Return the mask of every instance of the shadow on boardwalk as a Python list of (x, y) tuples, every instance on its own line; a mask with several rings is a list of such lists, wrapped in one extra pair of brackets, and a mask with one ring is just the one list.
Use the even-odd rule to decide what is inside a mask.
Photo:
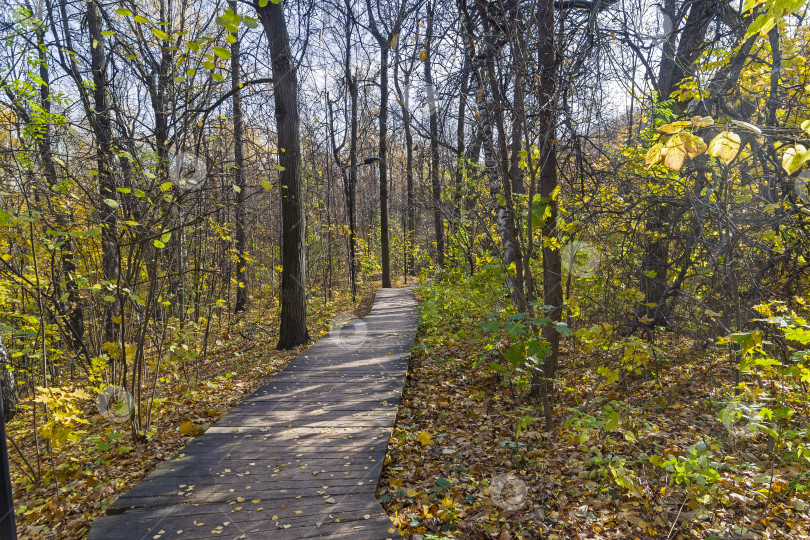
[(395, 419), (417, 325), (416, 303), (411, 288), (378, 290), (372, 314), (322, 338), (257, 391), (109, 507), (106, 515), (93, 522), (89, 540), (128, 540), (181, 538), (290, 539), (318, 537), (368, 539), (381, 539), (399, 536), (374, 495)]

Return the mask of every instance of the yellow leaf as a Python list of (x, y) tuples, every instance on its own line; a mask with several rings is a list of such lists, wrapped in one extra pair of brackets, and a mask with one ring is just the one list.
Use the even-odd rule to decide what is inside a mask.
[(703, 153), (707, 150), (707, 146), (701, 137), (689, 134), (684, 134), (683, 136), (684, 144), (688, 157), (692, 159)]
[(658, 130), (664, 133), (671, 134), (679, 133), (685, 128), (691, 125), (693, 123), (690, 121), (678, 121), (668, 124), (664, 125), (658, 128)]
[(683, 137), (679, 134), (675, 134), (667, 142), (663, 149), (664, 161), (665, 166), (673, 170), (679, 170), (683, 165), (687, 152)]
[(810, 153), (802, 144), (798, 144), (793, 147), (788, 148), (783, 155), (782, 164), (783, 167), (788, 174), (792, 174), (798, 170), (810, 157)]
[(741, 142), (739, 135), (733, 132), (723, 131), (714, 138), (708, 145), (708, 154), (719, 159), (726, 165), (734, 159), (739, 151)]
[(184, 436), (193, 434), (195, 432), (195, 428), (193, 423), (189, 421), (181, 423), (179, 429), (179, 433)]
[(655, 164), (659, 162), (661, 157), (661, 151), (663, 147), (663, 143), (657, 143), (652, 147), (650, 148), (646, 154), (645, 159), (645, 163), (650, 166)]
[(169, 35), (164, 31), (158, 28), (151, 28), (151, 32), (159, 39), (164, 40), (169, 40)]
[(691, 118), (691, 122), (696, 128), (707, 127), (713, 125), (714, 121), (712, 117), (708, 116), (700, 117), (702, 116), (695, 116)]
[(417, 441), (423, 446), (428, 446), (432, 444), (433, 443), (432, 436), (428, 434), (424, 431), (421, 431), (417, 436)]
[(419, 60), (421, 61), (425, 61), (427, 58), (427, 54), (428, 54), (426, 49), (424, 49), (420, 52), (419, 56)]

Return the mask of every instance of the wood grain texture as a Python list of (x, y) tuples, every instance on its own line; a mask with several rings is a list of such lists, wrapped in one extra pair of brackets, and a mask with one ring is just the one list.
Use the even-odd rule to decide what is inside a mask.
[(411, 288), (379, 290), (371, 314), (321, 339), (202, 435), (196, 438), (108, 508), (107, 515), (94, 521), (89, 540), (196, 538), (292, 539), (326, 537), (376, 540), (399, 536), (374, 496), (395, 420), (417, 324), (416, 304)]

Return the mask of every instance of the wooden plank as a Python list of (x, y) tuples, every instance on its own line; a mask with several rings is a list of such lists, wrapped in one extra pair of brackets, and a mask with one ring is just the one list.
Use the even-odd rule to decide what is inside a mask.
[(197, 521), (208, 521), (209, 525), (216, 522), (211, 520), (205, 520), (205, 516), (215, 516), (222, 515), (226, 521), (237, 522), (259, 521), (268, 519), (262, 512), (272, 512), (270, 519), (275, 515), (283, 523), (297, 523), (306, 522), (310, 516), (319, 516), (326, 517), (333, 515), (347, 521), (365, 519), (364, 515), (380, 513), (380, 507), (376, 500), (366, 494), (340, 496), (338, 497), (309, 497), (298, 500), (294, 506), (281, 508), (278, 500), (262, 500), (255, 498), (241, 502), (231, 501), (223, 503), (210, 502), (199, 504), (184, 504), (167, 506), (144, 507), (132, 509), (128, 512), (131, 521), (156, 521), (162, 518), (181, 516)]
[[(116, 514), (127, 511), (132, 508), (142, 508), (175, 505), (182, 505), (212, 503), (228, 503), (236, 500), (240, 496), (248, 500), (258, 499), (275, 508), (280, 508), (282, 504), (291, 507), (308, 498), (322, 498), (326, 495), (336, 498), (350, 496), (369, 495), (369, 487), (354, 485), (334, 486), (327, 483), (320, 486), (272, 490), (252, 489), (236, 494), (236, 489), (232, 494), (215, 485), (195, 487), (191, 495), (179, 494), (186, 491), (176, 488), (171, 489), (151, 486), (147, 489), (139, 489), (136, 493), (136, 488), (121, 497), (108, 508), (108, 514)], [(329, 489), (322, 489), (325, 484)]]
[(302, 419), (300, 414), (292, 412), (286, 412), (268, 411), (265, 415), (249, 414), (235, 414), (221, 419), (217, 424), (217, 429), (213, 429), (211, 433), (216, 433), (225, 428), (234, 427), (239, 428), (285, 426), (310, 426), (345, 427), (374, 426), (383, 427), (390, 425), (392, 416), (395, 420), (396, 414), (395, 410), (389, 412), (374, 410), (372, 411), (324, 411), (320, 413), (312, 413), (311, 417)]
[(335, 486), (343, 486), (362, 485), (368, 483), (374, 469), (350, 469), (346, 471), (333, 471), (331, 478), (329, 472), (313, 476), (312, 471), (302, 471), (298, 469), (276, 471), (272, 468), (261, 470), (257, 467), (253, 467), (253, 474), (247, 474), (243, 472), (224, 472), (224, 466), (222, 471), (212, 472), (198, 470), (197, 472), (188, 469), (165, 471), (161, 474), (152, 474), (141, 482), (138, 486), (151, 486), (183, 491), (182, 485), (199, 486), (209, 485), (235, 487), (249, 485), (253, 487), (269, 485), (275, 490), (303, 488), (318, 488), (324, 485)]
[[(416, 304), (409, 289), (381, 289), (370, 316), (343, 332), (325, 336), (223, 418), (109, 507), (107, 516), (95, 521), (88, 538), (92, 540), (109, 540), (139, 538), (223, 538), (290, 539), (323, 537), (361, 540), (399, 537), (374, 496), (408, 368), (408, 352), (416, 332)], [(348, 348), (344, 338), (356, 331)]]
[(276, 402), (270, 407), (251, 405), (231, 411), (220, 420), (218, 424), (224, 420), (234, 418), (265, 416), (274, 419), (309, 417), (318, 418), (337, 418), (349, 415), (374, 415), (385, 416), (389, 414), (396, 414), (397, 410), (388, 400), (373, 400), (364, 402), (364, 406), (352, 404), (330, 403), (319, 406), (294, 408), (287, 404), (280, 408)]
[(399, 403), (399, 398), (392, 400), (385, 400), (367, 399), (363, 397), (355, 399), (348, 399), (335, 402), (324, 400), (317, 400), (291, 403), (285, 400), (275, 400), (259, 402), (245, 402), (239, 407), (229, 412), (226, 416), (233, 415), (242, 415), (263, 414), (274, 411), (304, 413), (316, 412), (323, 409), (333, 411), (367, 411), (377, 408), (388, 409), (396, 411)]
[[(125, 531), (116, 525), (116, 517), (106, 517), (99, 519), (99, 532), (92, 531), (107, 540), (127, 540), (153, 538), (156, 534), (160, 534), (160, 539), (186, 539), (219, 538), (257, 540), (295, 540), (307, 538), (345, 538), (377, 540), (400, 537), (388, 531), (394, 530), (391, 521), (384, 515), (373, 515), (368, 519), (354, 520), (342, 519), (336, 516), (330, 518), (327, 516), (328, 521), (315, 521), (311, 523), (279, 523), (280, 520), (271, 521), (272, 516), (264, 519), (246, 522), (229, 522), (224, 519), (219, 523), (196, 520), (200, 526), (195, 525), (193, 519), (189, 522), (179, 517), (165, 518), (158, 523), (146, 521), (135, 521)], [(314, 516), (309, 521), (320, 519)]]

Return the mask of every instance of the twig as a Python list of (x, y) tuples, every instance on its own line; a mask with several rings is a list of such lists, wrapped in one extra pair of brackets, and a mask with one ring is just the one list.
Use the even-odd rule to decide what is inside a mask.
[(587, 410), (590, 402), (594, 394), (601, 384), (604, 379), (604, 376), (600, 374), (599, 378), (596, 382), (595, 386), (592, 388), (587, 397), (586, 400), (581, 409), (584, 414)]
[[(26, 458), (14, 440), (10, 435), (6, 434), (7, 440), (9, 440), (12, 444), (19, 454), (23, 461), (31, 472), (31, 475), (21, 467), (17, 465), (33, 482), (37, 482), (39, 480), (36, 475), (36, 472)], [(14, 458), (9, 454), (10, 459)]]
[(668, 531), (667, 539), (671, 538), (673, 531), (682, 512), (682, 510), (688, 499), (682, 503), (680, 507), (677, 515), (673, 521), (672, 525), (669, 532)]

